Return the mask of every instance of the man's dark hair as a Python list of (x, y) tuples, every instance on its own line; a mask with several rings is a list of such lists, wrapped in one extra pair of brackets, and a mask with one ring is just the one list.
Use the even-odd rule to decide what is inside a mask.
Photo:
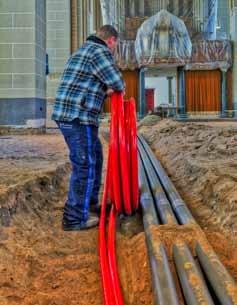
[(118, 37), (118, 33), (117, 31), (113, 26), (109, 25), (105, 25), (103, 26), (99, 29), (97, 30), (96, 35), (99, 38), (103, 40), (105, 40), (113, 36), (114, 37), (117, 39)]

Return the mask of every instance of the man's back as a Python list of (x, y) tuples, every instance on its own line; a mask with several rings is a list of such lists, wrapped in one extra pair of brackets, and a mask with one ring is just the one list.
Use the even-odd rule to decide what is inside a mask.
[(57, 92), (52, 119), (60, 121), (71, 121), (76, 118), (78, 118), (82, 124), (90, 124), (98, 126), (98, 116), (101, 111), (104, 99), (105, 99), (107, 89), (111, 88), (117, 91), (122, 91), (124, 88), (124, 84), (121, 77), (121, 74), (115, 66), (112, 54), (104, 41), (92, 35), (70, 58), (67, 63)]

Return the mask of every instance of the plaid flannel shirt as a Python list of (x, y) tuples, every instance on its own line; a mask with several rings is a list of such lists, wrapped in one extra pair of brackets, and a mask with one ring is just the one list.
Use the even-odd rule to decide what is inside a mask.
[(90, 124), (98, 126), (99, 116), (100, 112), (101, 112), (107, 89), (110, 88), (116, 91), (124, 91), (124, 83), (121, 74), (115, 64), (112, 54), (107, 46), (105, 42), (95, 36), (90, 36), (87, 40), (71, 57), (68, 61), (62, 77), (61, 82), (57, 91), (53, 110), (52, 119), (58, 121), (71, 121), (76, 118), (79, 118), (81, 124)]

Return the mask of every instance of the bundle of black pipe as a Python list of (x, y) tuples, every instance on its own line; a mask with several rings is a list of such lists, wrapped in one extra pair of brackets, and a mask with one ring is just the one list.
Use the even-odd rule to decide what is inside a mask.
[[(139, 160), (139, 172), (140, 200), (143, 212), (143, 219), (146, 239), (151, 270), (155, 305), (162, 305), (171, 304), (178, 305), (179, 303), (173, 277), (170, 268), (168, 259), (164, 245), (156, 240), (152, 236), (152, 228), (159, 223), (152, 194), (152, 189), (149, 188), (149, 183), (154, 186), (155, 177), (152, 173), (154, 169), (149, 165), (149, 161), (146, 157), (142, 161), (140, 156)], [(206, 305), (213, 305), (213, 303), (207, 289), (206, 285), (197, 269), (192, 268), (191, 272), (193, 277), (198, 280), (193, 284), (188, 282), (187, 279), (188, 274), (186, 270), (187, 263), (193, 262), (192, 256), (187, 246), (185, 247), (185, 251), (183, 251), (183, 246), (177, 245), (174, 249), (174, 259), (177, 263), (176, 266), (186, 300), (188, 305), (196, 304), (201, 305), (204, 300)], [(138, 144), (139, 152), (141, 157), (145, 157), (145, 151), (141, 148), (141, 143)], [(151, 181), (150, 177), (153, 177), (153, 181)]]
[(171, 204), (176, 216), (181, 224), (194, 223), (196, 222), (192, 215), (191, 214), (185, 203), (180, 196), (175, 187), (167, 175), (165, 171), (161, 165), (142, 136), (139, 136), (138, 138), (150, 160), (163, 187)]
[(138, 142), (139, 151), (141, 155), (142, 162), (144, 163), (144, 168), (149, 179), (148, 180), (155, 203), (156, 207), (162, 223), (167, 224), (177, 224), (177, 221), (170, 204), (162, 187), (152, 164), (145, 150), (140, 142)]
[[(181, 224), (188, 224), (192, 223), (197, 224), (184, 202), (181, 198), (159, 162), (155, 157), (151, 150), (143, 138), (139, 135), (139, 145), (138, 145), (140, 157), (139, 164), (139, 174), (140, 202), (142, 207), (145, 232), (152, 275), (155, 300), (155, 305), (178, 304), (177, 295), (170, 270), (164, 245), (156, 240), (152, 237), (152, 228), (159, 224), (158, 215), (162, 223), (175, 223), (175, 214)], [(173, 257), (187, 305), (200, 304), (210, 305), (214, 304), (210, 292), (207, 287), (204, 277), (201, 270), (195, 262), (189, 249), (185, 243), (179, 243), (174, 245), (173, 250)], [(237, 305), (237, 285), (221, 262), (211, 247), (205, 247), (197, 241), (196, 252), (202, 268), (220, 304), (225, 305)], [(161, 189), (161, 184), (164, 189), (164, 193)], [(168, 215), (163, 212), (168, 210)], [(162, 209), (162, 203), (166, 208)]]
[(146, 240), (148, 251), (149, 258), (152, 277), (152, 282), (154, 295), (154, 299), (155, 305), (168, 305), (166, 304), (179, 305), (177, 294), (171, 272), (169, 266), (168, 260), (164, 246), (162, 244), (156, 245), (153, 241), (150, 228), (159, 223), (155, 208), (154, 203), (150, 189), (148, 183), (140, 155), (139, 160), (139, 177), (140, 199), (140, 203), (142, 207), (143, 213), (143, 220), (145, 231)]

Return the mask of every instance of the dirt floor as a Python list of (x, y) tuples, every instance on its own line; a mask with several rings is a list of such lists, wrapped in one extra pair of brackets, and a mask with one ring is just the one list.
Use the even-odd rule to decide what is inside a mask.
[[(1, 136), (0, 141), (1, 148), (0, 157), (0, 167), (2, 175), (0, 177), (0, 220), (3, 225), (11, 225), (8, 227), (0, 226), (0, 305), (6, 305), (20, 304), (25, 305), (101, 305), (103, 302), (98, 254), (98, 228), (79, 232), (65, 232), (61, 230), (61, 219), (67, 190), (70, 167), (67, 158), (67, 150), (61, 135), (53, 133), (45, 135), (35, 135)], [(151, 284), (141, 217), (138, 215), (131, 218), (118, 220), (117, 237), (117, 242), (121, 283), (126, 304), (152, 304)], [(107, 156), (107, 142), (101, 136), (104, 146), (104, 155)], [(108, 134), (106, 129), (104, 134), (107, 139)]]
[[(103, 304), (98, 255), (98, 230), (75, 232), (65, 232), (61, 230), (61, 216), (67, 189), (70, 166), (67, 160), (67, 150), (60, 134), (53, 132), (52, 134), (28, 136), (0, 136), (0, 173), (0, 220), (6, 227), (0, 226), (0, 305), (99, 305)], [(218, 255), (233, 276), (237, 280), (236, 264), (237, 260), (237, 204), (236, 172), (237, 164), (237, 123), (182, 123), (159, 119), (155, 117), (149, 117), (140, 124), (140, 130), (158, 156)], [(141, 216), (138, 214), (130, 218), (122, 218), (118, 220), (117, 251), (122, 289), (126, 305), (153, 305), (149, 267)], [(178, 234), (189, 243), (192, 249), (194, 235), (192, 228), (183, 226), (178, 228), (161, 226), (156, 233), (163, 240), (168, 251), (170, 261), (172, 262), (171, 246), (175, 243)], [(101, 133), (105, 156), (107, 152), (107, 141), (108, 129), (102, 126)], [(181, 295), (179, 305), (183, 304)]]

